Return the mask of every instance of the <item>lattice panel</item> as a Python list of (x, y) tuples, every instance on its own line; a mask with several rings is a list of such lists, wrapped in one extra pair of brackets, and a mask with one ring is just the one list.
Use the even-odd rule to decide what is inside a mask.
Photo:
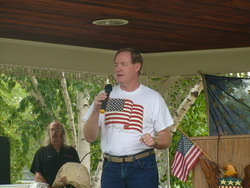
[(47, 68), (34, 67), (22, 66), (12, 65), (0, 64), (0, 73), (4, 73), (4, 74), (17, 77), (20, 76), (24, 76), (28, 77), (33, 76), (45, 78), (49, 78), (60, 79), (62, 76), (62, 72), (64, 75), (66, 80), (72, 80), (90, 82), (98, 84), (103, 84), (104, 86), (108, 79), (110, 83), (115, 83), (113, 75), (98, 74), (94, 73), (80, 72), (68, 70), (64, 70)]

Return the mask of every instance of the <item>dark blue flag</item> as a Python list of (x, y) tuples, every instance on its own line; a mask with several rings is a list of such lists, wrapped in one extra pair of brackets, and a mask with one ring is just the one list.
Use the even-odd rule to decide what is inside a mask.
[(228, 77), (208, 75), (203, 75), (203, 81), (206, 95), (208, 122), (209, 120), (209, 131), (211, 136), (220, 135), (237, 135), (250, 134), (250, 78), (242, 78)]

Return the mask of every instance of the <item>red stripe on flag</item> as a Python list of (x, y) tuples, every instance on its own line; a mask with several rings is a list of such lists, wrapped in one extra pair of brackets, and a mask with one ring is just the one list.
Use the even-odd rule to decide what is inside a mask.
[(135, 104), (133, 104), (133, 102), (129, 100), (124, 100), (125, 102), (121, 109), (120, 107), (122, 106), (115, 106), (122, 104), (122, 99), (113, 99), (113, 101), (112, 105), (109, 106), (109, 110), (105, 113), (105, 125), (114, 124), (123, 124), (125, 129), (131, 129), (136, 130), (140, 132), (142, 132), (143, 114), (143, 107), (139, 105)]

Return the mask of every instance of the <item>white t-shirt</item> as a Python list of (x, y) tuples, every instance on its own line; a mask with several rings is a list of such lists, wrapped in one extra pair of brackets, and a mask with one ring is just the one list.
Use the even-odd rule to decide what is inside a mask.
[[(135, 154), (150, 148), (144, 144), (139, 141), (142, 135), (148, 133), (154, 137), (155, 132), (158, 132), (164, 129), (173, 124), (172, 118), (166, 105), (164, 100), (159, 93), (143, 85), (142, 85), (134, 91), (130, 92), (127, 92), (121, 89), (119, 85), (114, 87), (109, 97), (110, 98), (107, 104), (106, 110), (105, 114), (100, 114), (99, 119), (99, 125), (101, 128), (101, 147), (102, 151), (111, 155), (119, 156), (126, 155), (130, 155)], [(93, 109), (93, 103), (84, 117), (84, 121), (88, 119)]]

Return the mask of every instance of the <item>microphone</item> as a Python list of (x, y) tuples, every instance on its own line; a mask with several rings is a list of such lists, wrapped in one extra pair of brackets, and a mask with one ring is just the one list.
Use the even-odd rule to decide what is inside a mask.
[(105, 87), (105, 91), (107, 94), (107, 98), (103, 101), (101, 106), (100, 113), (103, 113), (101, 114), (105, 113), (106, 109), (107, 101), (108, 103), (109, 96), (112, 90), (112, 85), (111, 84), (107, 84)]

